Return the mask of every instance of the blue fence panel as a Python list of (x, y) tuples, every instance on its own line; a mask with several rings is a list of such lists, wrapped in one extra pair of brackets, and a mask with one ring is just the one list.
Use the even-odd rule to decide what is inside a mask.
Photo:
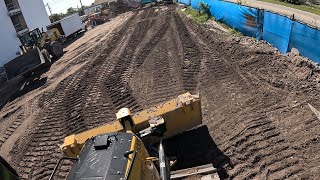
[(263, 39), (275, 46), (280, 52), (285, 53), (288, 51), (290, 35), (292, 27), (292, 20), (284, 16), (283, 16), (269, 12), (264, 12), (263, 34)]
[(260, 36), (259, 25), (260, 22), (258, 22), (259, 10), (257, 9), (244, 6), (228, 2), (213, 0), (215, 1), (209, 1), (209, 5), (210, 11), (213, 17), (215, 17), (217, 20), (222, 22), (246, 35), (254, 37), (258, 37)]
[(208, 4), (210, 8), (210, 4), (212, 4), (214, 0), (191, 0), (191, 4), (192, 8), (199, 10), (201, 10), (199, 7), (200, 2), (205, 3), (203, 4)]
[(200, 10), (199, 3), (202, 2), (209, 5), (211, 15), (216, 18), (216, 20), (220, 21), (248, 36), (254, 37), (265, 40), (277, 48), (280, 52), (285, 53), (292, 48), (295, 48), (299, 50), (300, 54), (313, 60), (320, 62), (320, 31), (312, 28), (308, 26), (292, 20), (287, 17), (277, 14), (265, 11), (228, 2), (217, 0), (179, 0), (179, 2), (187, 5), (191, 5), (194, 9)]
[(292, 28), (289, 46), (289, 50), (291, 50), (291, 48), (295, 48), (298, 49), (301, 55), (309, 58), (318, 62), (320, 62), (320, 31), (298, 22), (294, 22)]
[(192, 8), (199, 10), (200, 10), (199, 5), (200, 2), (203, 2), (203, 0), (191, 0), (191, 4)]
[(191, 0), (178, 0), (178, 2), (189, 6), (191, 4)]
[(154, 1), (152, 0), (141, 0), (141, 3), (144, 4), (150, 3)]

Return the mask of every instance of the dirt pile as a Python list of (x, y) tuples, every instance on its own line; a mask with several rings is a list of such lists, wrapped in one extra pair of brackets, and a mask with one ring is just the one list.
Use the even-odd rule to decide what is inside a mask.
[(127, 12), (133, 9), (133, 8), (137, 8), (137, 7), (141, 6), (141, 4), (136, 2), (137, 1), (127, 0), (117, 0), (119, 1), (111, 2), (109, 5), (109, 9), (112, 14), (116, 15)]
[[(0, 129), (0, 150), (6, 155), (23, 179), (47, 179), (61, 154), (57, 144), (61, 144), (65, 136), (83, 131), (114, 120), (117, 109), (127, 107), (136, 112), (172, 98), (187, 91), (194, 93), (200, 92), (202, 104), (203, 126), (185, 133), (189, 136), (175, 137), (182, 149), (172, 150), (181, 160), (175, 168), (184, 168), (211, 162), (218, 170), (220, 177), (258, 179), (315, 178), (320, 175), (319, 163), (320, 133), (319, 119), (309, 110), (308, 103), (319, 109), (319, 76), (317, 68), (311, 63), (294, 55), (284, 56), (267, 44), (245, 37), (236, 37), (203, 28), (177, 13), (173, 6), (148, 8), (125, 15), (126, 19), (122, 24), (118, 24), (108, 35), (106, 32), (96, 33), (96, 39), (83, 39), (81, 44), (69, 52), (75, 51), (73, 60), (66, 58), (57, 63), (69, 62), (69, 64), (49, 71), (49, 80), (43, 87), (22, 96), (8, 104), (1, 110)], [(62, 166), (57, 174), (57, 178), (62, 179), (66, 176), (71, 164), (67, 163)], [(99, 46), (82, 55), (76, 54), (94, 45), (94, 41), (98, 41)], [(101, 41), (104, 34), (107, 38)], [(70, 71), (72, 67), (77, 69)]]

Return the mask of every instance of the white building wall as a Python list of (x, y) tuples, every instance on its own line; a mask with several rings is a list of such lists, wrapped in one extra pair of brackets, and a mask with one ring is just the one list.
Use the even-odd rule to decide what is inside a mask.
[(97, 5), (89, 7), (85, 9), (84, 10), (84, 14), (87, 15), (92, 14), (90, 13), (95, 13), (97, 11), (101, 11), (102, 7), (101, 3), (100, 5)]
[(50, 23), (51, 24), (49, 17), (47, 13), (44, 5), (43, 0), (18, 0), (19, 4), (21, 10), (27, 25), (30, 30), (32, 30), (36, 28), (39, 28), (41, 32), (42, 27), (45, 32), (46, 30), (46, 25), (47, 27)]
[(20, 47), (18, 46), (22, 45), (17, 37), (15, 29), (9, 16), (8, 15), (8, 11), (5, 4), (3, 0), (0, 0), (0, 24), (1, 22), (0, 29), (0, 66), (11, 60), (17, 56), (16, 53), (20, 51)]
[[(8, 11), (5, 4), (4, 0), (0, 0), (0, 24), (1, 22), (0, 29), (0, 66), (17, 57), (17, 53), (20, 52), (20, 47), (21, 43), (18, 37), (15, 29), (9, 16), (8, 15)], [(27, 25), (30, 30), (37, 28), (41, 29), (42, 27), (46, 32), (46, 26), (50, 24), (50, 20), (42, 0), (18, 0), (19, 4), (21, 10)]]

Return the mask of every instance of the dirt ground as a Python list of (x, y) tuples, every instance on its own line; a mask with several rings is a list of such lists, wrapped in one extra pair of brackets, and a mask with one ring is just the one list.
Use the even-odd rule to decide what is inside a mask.
[[(202, 103), (203, 125), (174, 138), (179, 161), (176, 169), (211, 163), (217, 168), (220, 178), (249, 179), (317, 179), (320, 175), (320, 125), (320, 121), (310, 109), (308, 104), (320, 109), (319, 70), (310, 62), (293, 54), (282, 55), (271, 46), (261, 41), (246, 37), (238, 37), (201, 27), (176, 12), (174, 7), (158, 6), (126, 13), (120, 15), (111, 21), (88, 32), (65, 49), (65, 55), (54, 63), (48, 71), (41, 76), (43, 83), (32, 83), (19, 93), (13, 96), (0, 111), (0, 154), (11, 163), (23, 179), (47, 179), (61, 155), (58, 145), (62, 143), (65, 136), (86, 130), (114, 120), (117, 108), (128, 107), (135, 112), (175, 97), (187, 91), (200, 94)], [(57, 179), (65, 178), (70, 167), (69, 163), (65, 163), (57, 174)]]

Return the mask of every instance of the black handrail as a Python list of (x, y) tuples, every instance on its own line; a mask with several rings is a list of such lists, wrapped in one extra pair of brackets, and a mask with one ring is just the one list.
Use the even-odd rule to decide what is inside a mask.
[(63, 160), (78, 160), (78, 158), (63, 157), (61, 158), (60, 158), (53, 171), (50, 177), (49, 176), (49, 180), (52, 180), (55, 173), (56, 172), (59, 165)]

